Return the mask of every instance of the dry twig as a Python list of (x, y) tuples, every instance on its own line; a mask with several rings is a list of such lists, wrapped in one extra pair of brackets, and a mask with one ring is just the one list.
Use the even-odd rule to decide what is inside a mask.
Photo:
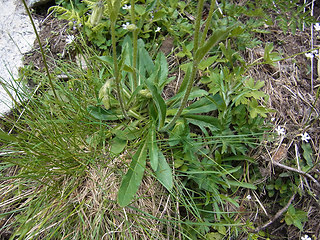
[(318, 187), (320, 188), (320, 183), (308, 173), (302, 171), (295, 168), (290, 167), (280, 163), (273, 161), (272, 160), (272, 164), (276, 166), (280, 167), (289, 171), (295, 172), (307, 177), (313, 181), (317, 186)]
[(251, 232), (257, 233), (262, 230), (266, 228), (270, 225), (276, 220), (286, 211), (287, 211), (287, 210), (293, 201), (295, 196), (295, 193), (290, 199), (285, 207), (281, 209), (275, 214), (273, 218), (272, 218), (263, 225), (259, 227), (258, 227)]

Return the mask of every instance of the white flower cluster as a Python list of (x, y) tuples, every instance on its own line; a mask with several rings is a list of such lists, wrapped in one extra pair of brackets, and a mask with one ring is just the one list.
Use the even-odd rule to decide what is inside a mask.
[(308, 143), (309, 141), (310, 139), (311, 141), (311, 138), (307, 132), (305, 132), (305, 133), (301, 135), (301, 140)]
[(285, 135), (285, 129), (279, 126), (275, 129), (275, 130), (279, 136), (284, 135)]
[(301, 237), (301, 240), (313, 240), (307, 235), (305, 235)]
[[(276, 129), (275, 127), (275, 132), (280, 136), (284, 136), (286, 133), (285, 129), (283, 127), (279, 126), (278, 125)], [(300, 135), (301, 136), (301, 140), (304, 142), (308, 143), (311, 139), (310, 135), (306, 132)]]
[(318, 55), (318, 50), (317, 49), (315, 50), (310, 51), (312, 52), (305, 53), (305, 55), (306, 57), (311, 59), (314, 58), (315, 55)]
[(320, 23), (316, 23), (314, 26), (315, 31), (320, 31)]
[(125, 4), (122, 8), (125, 10), (130, 10), (131, 9), (131, 5), (129, 5)]
[(66, 38), (66, 44), (70, 44), (75, 40), (75, 36), (71, 35), (68, 35)]

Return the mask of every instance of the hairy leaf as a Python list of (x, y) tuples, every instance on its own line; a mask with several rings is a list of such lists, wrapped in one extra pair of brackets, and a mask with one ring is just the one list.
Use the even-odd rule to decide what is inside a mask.
[(160, 92), (159, 91), (155, 85), (148, 79), (145, 82), (152, 95), (153, 102), (155, 103), (158, 113), (158, 129), (162, 128), (165, 122), (166, 114), (166, 106), (165, 102), (161, 96)]
[(114, 112), (113, 111), (104, 109), (98, 106), (88, 106), (87, 109), (88, 113), (97, 119), (102, 120), (119, 120), (124, 118), (124, 116), (118, 114), (118, 115)]
[(123, 207), (127, 206), (131, 202), (139, 188), (140, 185), (143, 177), (146, 163), (147, 150), (146, 149), (146, 141), (139, 146), (139, 147), (137, 151), (132, 158), (131, 164), (130, 165), (128, 171), (124, 177), (123, 177), (121, 185), (119, 190), (117, 199), (120, 206)]
[(113, 152), (111, 153), (118, 155), (116, 154), (120, 154), (123, 151), (127, 144), (127, 141), (119, 138), (118, 137), (114, 137), (116, 138), (112, 139), (111, 144), (110, 142), (111, 146), (110, 152)]
[(159, 159), (158, 155), (159, 153), (159, 151), (156, 140), (156, 132), (153, 126), (154, 126), (153, 124), (152, 126), (149, 130), (149, 141), (148, 146), (150, 162), (151, 168), (155, 171), (157, 171)]
[(169, 191), (173, 188), (173, 178), (172, 171), (163, 154), (160, 150), (159, 153), (159, 162), (157, 171), (155, 173), (160, 183)]

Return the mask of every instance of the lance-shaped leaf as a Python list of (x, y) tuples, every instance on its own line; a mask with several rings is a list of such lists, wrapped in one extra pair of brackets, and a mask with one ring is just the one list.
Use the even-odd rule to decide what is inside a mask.
[(118, 115), (114, 112), (113, 111), (104, 109), (99, 106), (93, 106), (91, 105), (87, 107), (87, 111), (90, 112), (88, 113), (97, 119), (102, 120), (119, 120), (124, 118), (124, 116), (119, 114)]
[(196, 53), (195, 56), (195, 60), (198, 62), (200, 62), (204, 57), (212, 48), (213, 47), (221, 41), (228, 37), (230, 33), (234, 28), (234, 26), (233, 26), (226, 28), (222, 29), (218, 29), (214, 31), (212, 35), (206, 42), (203, 47), (199, 48)]
[(165, 102), (161, 96), (160, 92), (150, 79), (147, 79), (145, 82), (152, 95), (153, 102), (155, 103), (158, 113), (158, 129), (161, 129), (163, 126), (165, 122), (166, 112), (166, 106)]
[(148, 143), (144, 142), (139, 147), (137, 151), (132, 158), (132, 160), (129, 168), (128, 171), (124, 177), (123, 177), (121, 185), (119, 190), (117, 199), (120, 206), (123, 207), (127, 206), (132, 200), (134, 196), (138, 190), (142, 180), (144, 173), (146, 163), (147, 149), (147, 144)]
[(149, 130), (149, 137), (148, 148), (149, 152), (150, 164), (153, 170), (156, 171), (157, 171), (159, 159), (158, 154), (159, 151), (156, 140), (156, 133), (155, 128), (153, 123), (152, 126)]
[(172, 171), (170, 167), (165, 158), (165, 157), (161, 151), (158, 151), (159, 155), (159, 159), (158, 168), (156, 172), (155, 173), (160, 183), (170, 192), (173, 187), (173, 178)]

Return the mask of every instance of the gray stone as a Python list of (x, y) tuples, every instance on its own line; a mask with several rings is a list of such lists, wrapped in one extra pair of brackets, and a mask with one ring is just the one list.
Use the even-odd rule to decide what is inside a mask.
[[(10, 111), (10, 110), (14, 105), (12, 99), (13, 97), (18, 103), (21, 99), (15, 93), (24, 87), (19, 81), (16, 81), (18, 77), (18, 69), (23, 66), (23, 54), (31, 50), (36, 37), (29, 18), (20, 0), (15, 1), (11, 0), (0, 0), (0, 77), (0, 116), (2, 116)], [(38, 27), (37, 20), (35, 22)]]

